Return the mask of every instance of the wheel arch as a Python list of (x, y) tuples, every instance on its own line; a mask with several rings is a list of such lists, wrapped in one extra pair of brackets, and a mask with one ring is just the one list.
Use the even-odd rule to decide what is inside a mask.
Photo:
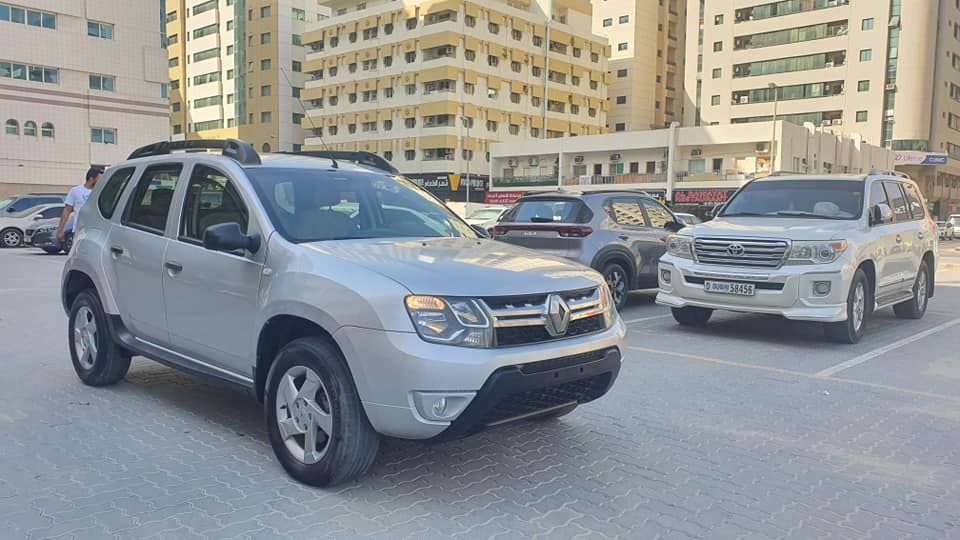
[[(75, 298), (84, 290), (91, 289), (100, 297), (99, 291), (93, 279), (86, 273), (80, 270), (73, 269), (68, 271), (64, 276), (61, 291), (61, 300), (64, 309), (68, 314)], [(100, 299), (102, 304), (102, 296)]]
[(936, 260), (935, 256), (932, 250), (927, 250), (922, 257), (922, 261), (926, 263), (929, 272), (928, 287), (928, 298), (933, 298), (935, 290)]
[(857, 268), (859, 270), (863, 270), (868, 280), (869, 286), (873, 300), (875, 303), (878, 293), (878, 284), (875, 264), (873, 260), (867, 259), (860, 263)]
[(636, 265), (636, 260), (626, 247), (615, 245), (603, 247), (594, 257), (590, 266), (599, 272), (602, 272), (604, 266), (609, 263), (614, 262), (621, 263), (624, 267), (628, 274), (628, 281), (631, 289), (635, 288), (638, 273)]

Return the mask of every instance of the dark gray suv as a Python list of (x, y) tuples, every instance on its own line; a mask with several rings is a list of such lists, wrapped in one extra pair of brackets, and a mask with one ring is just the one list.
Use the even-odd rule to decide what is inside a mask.
[(629, 290), (657, 287), (657, 271), (659, 258), (665, 252), (667, 235), (684, 227), (672, 212), (647, 194), (629, 191), (591, 191), (587, 192), (551, 192), (528, 195), (521, 198), (516, 205), (503, 215), (493, 231), (494, 239), (578, 261), (602, 273), (608, 284), (618, 309), (624, 307)]

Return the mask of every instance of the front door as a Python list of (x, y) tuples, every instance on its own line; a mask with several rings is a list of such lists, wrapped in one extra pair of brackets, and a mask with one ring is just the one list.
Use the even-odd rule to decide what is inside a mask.
[[(869, 243), (864, 247), (864, 254), (874, 261), (876, 276), (876, 293), (878, 300), (895, 288), (900, 279), (895, 274), (895, 265), (890, 264), (889, 260), (891, 256), (890, 252), (895, 243), (895, 223), (874, 223), (870, 217), (871, 231)], [(882, 183), (878, 181), (870, 185), (868, 211), (870, 216), (874, 216), (876, 205), (883, 204), (893, 208), (888, 199)]]
[(191, 172), (175, 240), (171, 240), (164, 257), (163, 286), (167, 318), (173, 345), (178, 352), (236, 375), (249, 378), (254, 357), (253, 350), (254, 317), (256, 312), (260, 280), (266, 248), (263, 244), (257, 254), (212, 251), (204, 248), (202, 242), (204, 233), (208, 227), (218, 224), (236, 222), (246, 234), (260, 233), (250, 221), (248, 207), (235, 183), (223, 172), (212, 166), (197, 163)]
[(163, 269), (163, 257), (168, 241), (165, 235), (173, 195), (182, 170), (182, 164), (158, 164), (146, 168), (141, 175), (130, 198), (119, 226), (111, 227), (107, 241), (108, 250), (103, 253), (104, 267), (112, 274), (111, 281), (115, 284), (117, 295), (125, 300), (119, 304), (121, 317), (126, 327), (137, 337), (151, 342), (166, 343), (169, 338), (164, 307), (161, 276)]

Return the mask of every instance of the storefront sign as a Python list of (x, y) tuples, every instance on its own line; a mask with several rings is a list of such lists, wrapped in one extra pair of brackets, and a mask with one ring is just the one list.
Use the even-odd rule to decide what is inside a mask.
[(944, 154), (915, 151), (898, 151), (894, 153), (894, 160), (896, 165), (943, 165), (947, 164), (948, 156)]
[[(410, 173), (402, 176), (426, 189), (441, 199), (447, 201), (465, 201), (468, 177), (464, 174), (448, 173)], [(487, 190), (489, 181), (486, 175), (469, 174), (471, 201), (480, 201)]]
[(516, 203), (518, 199), (522, 196), (524, 192), (516, 191), (496, 191), (494, 192), (487, 192), (485, 198), (485, 203), (493, 205), (512, 205)]
[(673, 204), (700, 204), (709, 205), (725, 203), (736, 190), (675, 190), (673, 193)]

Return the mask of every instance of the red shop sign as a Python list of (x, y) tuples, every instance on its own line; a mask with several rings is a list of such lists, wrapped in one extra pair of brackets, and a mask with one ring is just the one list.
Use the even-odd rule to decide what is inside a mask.
[(673, 192), (673, 202), (676, 204), (710, 204), (723, 203), (727, 201), (729, 197), (735, 190), (678, 190)]
[(485, 195), (485, 204), (507, 205), (511, 205), (516, 203), (518, 199), (522, 196), (524, 192), (518, 191), (494, 191), (492, 192), (488, 191)]

